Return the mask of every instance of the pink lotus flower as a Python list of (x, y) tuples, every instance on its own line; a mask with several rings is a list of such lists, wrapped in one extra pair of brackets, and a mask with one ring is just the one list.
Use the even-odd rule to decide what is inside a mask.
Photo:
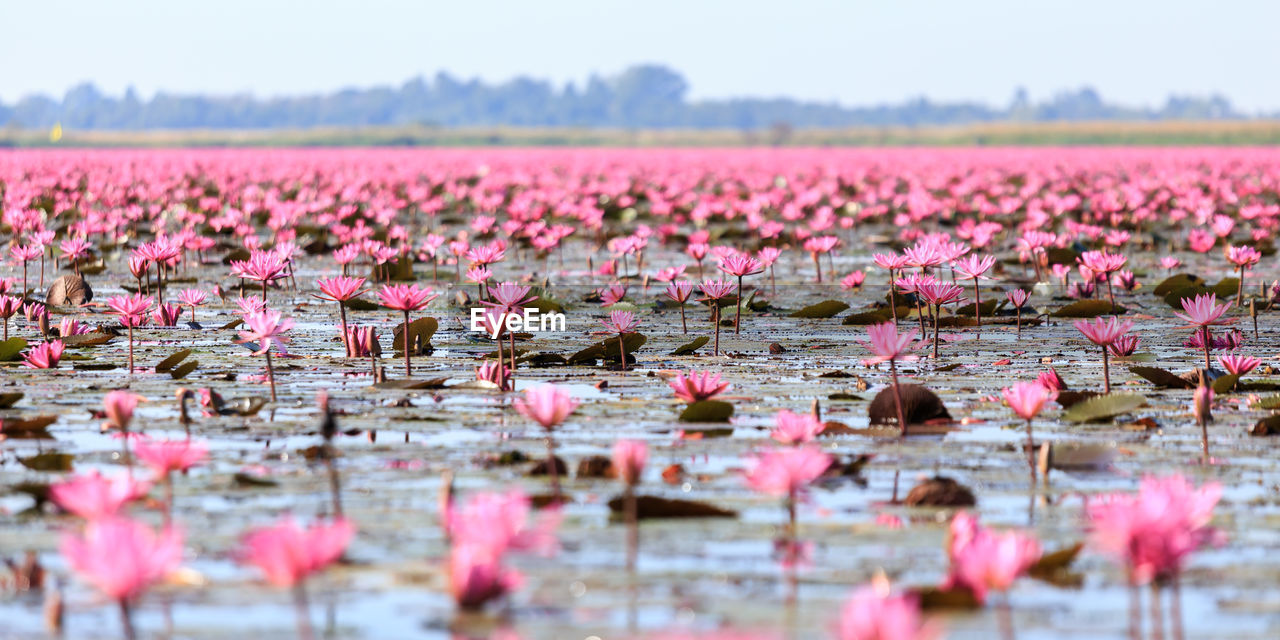
[(286, 516), (274, 525), (254, 530), (244, 536), (238, 555), (242, 562), (256, 566), (271, 584), (281, 587), (293, 587), (313, 574), (322, 570), (340, 558), (355, 534), (355, 526), (349, 520), (339, 519), (329, 523), (317, 522), (303, 529), (290, 517)]
[(483, 363), (477, 368), (476, 375), (476, 380), (493, 383), (500, 390), (506, 391), (511, 389), (511, 371), (499, 361), (489, 360)]
[(22, 355), (25, 367), (39, 369), (48, 369), (57, 368), (65, 347), (61, 340), (52, 340), (40, 344)]
[(684, 307), (685, 303), (689, 300), (693, 290), (693, 283), (683, 282), (671, 282), (667, 287), (664, 294), (670, 299), (679, 304), (681, 315), (683, 333), (688, 333)]
[(868, 326), (867, 331), (869, 341), (860, 343), (875, 355), (871, 358), (862, 361), (864, 365), (869, 366), (888, 361), (909, 361), (919, 359), (911, 353), (919, 347), (913, 343), (917, 330), (913, 329), (899, 335), (896, 325), (890, 321), (881, 324)]
[(478, 610), (490, 601), (502, 598), (508, 593), (519, 588), (524, 581), (518, 572), (504, 568), (501, 563), (501, 557), (490, 550), (476, 545), (460, 544), (455, 546), (450, 550), (449, 563), (450, 589), (457, 605), (464, 610)]
[(788, 445), (798, 445), (813, 441), (825, 428), (825, 424), (811, 413), (805, 413), (797, 414), (787, 410), (780, 410), (775, 416), (775, 426), (769, 435), (777, 442)]
[(1176, 257), (1170, 256), (1163, 256), (1159, 261), (1159, 266), (1163, 269), (1170, 271), (1179, 267), (1182, 266), (1182, 261)]
[(798, 496), (816, 479), (826, 472), (834, 460), (829, 455), (813, 447), (807, 446), (798, 446), (767, 450), (747, 460), (749, 468), (746, 475), (746, 481), (752, 489), (769, 495), (780, 496)]
[(516, 398), (513, 403), (516, 410), (522, 415), (549, 430), (562, 423), (578, 407), (579, 402), (559, 387), (549, 383), (540, 385), (525, 390), (523, 397)]
[(420, 310), (424, 308), (433, 300), (439, 296), (431, 289), (414, 285), (384, 285), (378, 294), (383, 306), (405, 312)]
[(687, 375), (683, 373), (677, 374), (675, 378), (668, 382), (676, 397), (690, 404), (713, 398), (730, 388), (730, 384), (721, 382), (719, 373), (711, 372), (698, 372), (689, 371)]
[(82, 535), (67, 534), (62, 537), (60, 549), (72, 570), (108, 597), (118, 601), (134, 600), (179, 567), (183, 551), (183, 538), (181, 533), (173, 529), (166, 529), (157, 534), (144, 524), (127, 518), (114, 517), (89, 522)]
[(152, 319), (157, 326), (168, 327), (176, 326), (181, 314), (181, 308), (178, 304), (166, 303), (157, 306), (152, 315)]
[(842, 289), (849, 290), (855, 289), (862, 286), (865, 280), (866, 274), (862, 271), (858, 270), (850, 273), (841, 280), (841, 285)]
[(1196, 550), (1221, 543), (1221, 533), (1208, 526), (1221, 495), (1221, 485), (1210, 482), (1197, 489), (1182, 475), (1173, 475), (1162, 478), (1147, 476), (1142, 479), (1137, 494), (1113, 494), (1094, 497), (1087, 502), (1086, 511), (1091, 531), (1091, 542), (1097, 549), (1115, 557), (1127, 566), (1133, 584), (1143, 584), (1155, 579), (1173, 578), (1180, 574), (1187, 558)]
[(325, 279), (319, 279), (316, 283), (322, 294), (314, 296), (319, 299), (342, 303), (358, 297), (366, 291), (362, 288), (366, 281), (364, 277), (356, 277), (338, 276)]
[(87, 520), (99, 520), (115, 516), (121, 512), (125, 504), (140, 499), (146, 495), (150, 488), (148, 483), (136, 481), (130, 476), (125, 475), (108, 478), (95, 471), (84, 474), (75, 475), (51, 485), (49, 491), (51, 500), (64, 510)]
[(145, 437), (138, 437), (134, 446), (134, 452), (138, 459), (150, 467), (159, 475), (165, 475), (175, 472), (184, 472), (206, 460), (208, 456), (208, 449), (205, 444), (188, 439), (180, 440), (156, 440)]
[(107, 421), (102, 425), (104, 429), (117, 429), (121, 431), (127, 431), (137, 404), (145, 398), (141, 396), (125, 390), (113, 390), (104, 395), (103, 404), (104, 411)]
[(1238, 376), (1242, 376), (1250, 372), (1263, 362), (1258, 358), (1231, 353), (1219, 356), (1218, 361), (1228, 373)]
[(923, 622), (918, 601), (912, 596), (891, 594), (887, 583), (864, 586), (856, 590), (843, 605), (835, 633), (837, 640), (933, 640), (942, 636), (938, 626)]
[(559, 548), (556, 532), (561, 520), (561, 512), (555, 508), (542, 511), (536, 521), (531, 520), (532, 506), (529, 498), (518, 488), (505, 492), (487, 492), (477, 493), (461, 504), (447, 512), (445, 526), (455, 544), (481, 548), (498, 557), (512, 550), (525, 551), (544, 556), (553, 555)]
[(953, 518), (951, 526), (951, 544), (949, 550), (951, 569), (947, 582), (947, 587), (960, 586), (968, 588), (980, 602), (984, 602), (989, 590), (1004, 592), (1041, 557), (1041, 546), (1033, 536), (1013, 531), (999, 533), (980, 526), (975, 519), (962, 512)]
[(638, 327), (639, 322), (634, 313), (629, 311), (621, 311), (615, 310), (610, 313), (609, 319), (603, 321), (605, 328), (614, 333), (623, 334), (632, 332)]
[(1234, 318), (1222, 318), (1231, 307), (1230, 303), (1218, 304), (1216, 294), (1211, 293), (1198, 295), (1192, 299), (1182, 298), (1181, 304), (1185, 313), (1174, 312), (1175, 316), (1189, 323), (1187, 327), (1196, 327), (1203, 351), (1206, 369), (1210, 368), (1210, 347), (1213, 342), (1210, 327), (1234, 323)]
[(1141, 339), (1137, 335), (1127, 334), (1119, 337), (1115, 340), (1107, 347), (1110, 353), (1117, 357), (1128, 357), (1134, 354), (1141, 343)]
[(261, 311), (245, 314), (244, 321), (249, 331), (239, 331), (240, 340), (237, 341), (242, 344), (256, 343), (258, 348), (254, 351), (254, 355), (262, 355), (268, 353), (273, 343), (288, 344), (290, 340), (286, 333), (292, 329), (294, 323), (293, 319), (282, 318), (282, 314), (278, 311), (268, 309)]
[(1067, 385), (1055, 369), (1052, 368), (1047, 371), (1041, 372), (1038, 376), (1036, 382), (1048, 390), (1055, 393), (1066, 389)]
[(1025, 420), (1030, 421), (1040, 412), (1045, 404), (1053, 399), (1056, 394), (1038, 381), (1032, 382), (1017, 382), (1012, 386), (1002, 390), (1002, 394), (1007, 404), (1014, 413)]
[(612, 463), (619, 476), (625, 484), (633, 486), (638, 483), (648, 458), (648, 449), (643, 441), (620, 439), (615, 444), (612, 451)]

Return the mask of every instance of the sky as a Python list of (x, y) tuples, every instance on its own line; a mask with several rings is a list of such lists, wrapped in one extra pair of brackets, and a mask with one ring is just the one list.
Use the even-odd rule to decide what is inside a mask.
[(132, 86), (145, 98), (157, 92), (223, 94), (248, 92), (260, 97), (325, 92), (352, 86), (399, 85), (411, 77), (445, 72), (497, 82), (519, 75), (580, 84), (592, 73), (611, 74), (637, 63), (664, 63), (686, 76), (692, 98), (785, 97), (860, 105), (896, 102), (921, 96), (940, 101), (972, 100), (1004, 106), (1020, 85), (1036, 100), (1090, 84), (1108, 100), (1136, 106), (1159, 106), (1170, 93), (1195, 95), (1224, 94), (1245, 112), (1280, 109), (1280, 83), (1273, 81), (1280, 59), (1273, 30), (1280, 21), (1280, 3), (1273, 0), (880, 0), (650, 0), (630, 2), (603, 0), (217, 0), (5, 0), (0, 6), (0, 102), (39, 92), (59, 97), (70, 87), (88, 80), (113, 96)]

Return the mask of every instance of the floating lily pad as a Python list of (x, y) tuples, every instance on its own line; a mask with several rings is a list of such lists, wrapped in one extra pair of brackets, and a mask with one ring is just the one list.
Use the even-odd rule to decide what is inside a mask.
[(699, 336), (693, 340), (676, 348), (671, 354), (676, 356), (683, 355), (689, 355), (694, 353), (709, 342), (710, 338), (706, 336)]
[[(421, 355), (430, 350), (432, 337), (438, 329), (438, 321), (430, 316), (410, 321), (409, 328), (411, 338), (410, 343), (415, 347), (411, 355)], [(393, 349), (402, 353), (404, 349), (403, 335), (404, 331), (404, 323), (399, 323), (394, 330)]]
[(364, 298), (353, 298), (345, 302), (344, 305), (348, 311), (376, 311), (381, 309), (380, 305)]
[(28, 344), (26, 340), (18, 337), (14, 337), (4, 341), (0, 341), (0, 361), (13, 361), (19, 359), (21, 352), (27, 348)]
[(1134, 366), (1129, 368), (1129, 371), (1147, 380), (1160, 388), (1183, 389), (1191, 388), (1193, 385), (1188, 381), (1169, 371), (1154, 367)]
[[(736, 517), (736, 512), (706, 503), (677, 499), (671, 499), (641, 495), (636, 497), (636, 514), (638, 519), (728, 518)], [(620, 514), (626, 505), (623, 497), (615, 497), (608, 502), (608, 506), (613, 513)]]
[(155, 366), (156, 373), (165, 373), (170, 371), (185, 359), (192, 353), (191, 349), (182, 349), (165, 358)]
[(842, 321), (842, 325), (854, 325), (861, 326), (879, 324), (892, 320), (892, 312), (887, 309), (877, 309), (875, 310), (855, 313), (845, 317)]
[(0, 409), (4, 409), (11, 408), (26, 395), (22, 392), (9, 392), (5, 393), (0, 393)]
[(1091, 422), (1104, 421), (1132, 411), (1146, 404), (1146, 400), (1143, 396), (1135, 394), (1112, 394), (1100, 396), (1079, 402), (1063, 413), (1061, 418), (1070, 422)]
[(689, 405), (680, 413), (679, 420), (683, 422), (727, 422), (734, 412), (734, 406), (728, 402), (713, 400), (703, 400)]
[(182, 363), (178, 366), (169, 371), (172, 378), (176, 380), (183, 379), (195, 370), (199, 364), (198, 360), (189, 360)]
[(945, 589), (938, 587), (925, 587), (910, 591), (916, 597), (922, 610), (975, 610), (981, 608), (982, 604), (970, 589), (962, 587), (956, 587)]
[(72, 454), (53, 452), (47, 452), (27, 457), (19, 457), (20, 463), (25, 467), (34, 471), (49, 472), (67, 472), (72, 471), (74, 458)]
[[(615, 361), (619, 359), (619, 348), (618, 337), (614, 336), (606, 340), (594, 344), (574, 354), (568, 358), (568, 364), (572, 365), (592, 363), (598, 360)], [(643, 334), (635, 332), (623, 335), (623, 348), (629, 357), (647, 342), (647, 337)]]
[[(932, 391), (920, 385), (910, 384), (900, 384), (904, 416), (909, 425), (915, 425), (932, 420), (951, 420), (950, 415), (941, 399)], [(889, 386), (879, 391), (867, 408), (871, 425), (897, 425), (896, 401), (894, 396), (893, 387)]]
[(1210, 384), (1215, 394), (1225, 394), (1231, 392), (1236, 386), (1239, 380), (1239, 376), (1232, 374), (1227, 374), (1218, 377)]
[(1091, 299), (1084, 299), (1069, 304), (1054, 311), (1052, 315), (1056, 317), (1083, 318), (1090, 318), (1107, 315), (1121, 315), (1127, 310), (1118, 304), (1113, 308), (1109, 300)]
[(799, 310), (792, 312), (789, 317), (799, 318), (820, 319), (830, 318), (848, 309), (849, 305), (841, 301), (835, 300), (828, 300), (807, 306)]
[(68, 336), (62, 338), (65, 347), (84, 347), (101, 345), (111, 341), (116, 337), (114, 334), (106, 332), (90, 332), (86, 333)]
[(1153, 294), (1157, 296), (1165, 296), (1170, 293), (1177, 290), (1189, 287), (1203, 286), (1206, 282), (1201, 278), (1193, 274), (1184, 273), (1180, 273), (1169, 277), (1159, 283), (1153, 290)]

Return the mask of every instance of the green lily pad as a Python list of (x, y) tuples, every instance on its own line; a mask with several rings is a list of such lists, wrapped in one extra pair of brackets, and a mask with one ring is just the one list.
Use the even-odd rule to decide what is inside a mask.
[(1262, 409), (1271, 410), (1280, 409), (1280, 395), (1273, 395), (1261, 398), (1252, 406)]
[(1061, 418), (1070, 422), (1093, 422), (1104, 421), (1132, 411), (1146, 404), (1146, 400), (1143, 396), (1135, 394), (1109, 394), (1088, 399), (1077, 403), (1063, 413)]
[(1164, 296), (1174, 291), (1184, 288), (1190, 287), (1203, 286), (1206, 282), (1201, 278), (1193, 274), (1185, 273), (1180, 273), (1169, 277), (1158, 284), (1153, 290), (1153, 294), (1157, 296)]
[(169, 372), (191, 354), (191, 349), (182, 349), (165, 358), (155, 366), (155, 372), (160, 373)]
[(15, 337), (8, 340), (0, 342), (0, 361), (11, 361), (19, 359), (19, 355), (28, 345), (26, 339)]
[(866, 311), (852, 314), (846, 317), (842, 321), (842, 325), (868, 325), (881, 324), (892, 320), (891, 310), (885, 309), (877, 309), (870, 311)]
[(182, 379), (191, 373), (197, 368), (199, 364), (198, 360), (189, 360), (170, 370), (169, 373), (174, 380)]
[(827, 300), (811, 305), (807, 306), (790, 314), (789, 317), (799, 318), (820, 319), (830, 318), (848, 309), (849, 305), (841, 301), (835, 300)]
[[(570, 356), (567, 363), (571, 365), (592, 363), (598, 360), (615, 361), (619, 359), (619, 348), (618, 337), (614, 336), (606, 340), (594, 344)], [(627, 355), (631, 355), (647, 342), (647, 337), (639, 332), (624, 334), (622, 346)]]
[(682, 422), (727, 422), (733, 414), (734, 410), (733, 405), (727, 402), (715, 400), (704, 400), (688, 405), (681, 413), (678, 419)]
[(1191, 382), (1166, 370), (1154, 367), (1137, 366), (1129, 367), (1129, 371), (1147, 380), (1160, 388), (1183, 389), (1191, 388), (1193, 386)]
[(73, 468), (74, 455), (65, 453), (48, 452), (26, 457), (19, 457), (20, 463), (25, 467), (34, 471), (49, 472), (70, 472)]
[(1233, 390), (1239, 380), (1239, 376), (1231, 374), (1225, 374), (1212, 381), (1211, 386), (1215, 394), (1226, 394)]
[(709, 342), (710, 338), (706, 336), (699, 336), (693, 340), (676, 348), (670, 355), (689, 355), (694, 353)]
[[(410, 322), (409, 327), (411, 338), (411, 343), (418, 346), (412, 355), (420, 355), (426, 352), (431, 346), (431, 338), (438, 329), (438, 323), (435, 318), (425, 317)], [(404, 323), (399, 323), (394, 331), (393, 350), (404, 352), (404, 344), (403, 336), (404, 330)]]
[(0, 409), (5, 409), (10, 408), (23, 398), (26, 395), (22, 392), (9, 392), (0, 394)]
[(87, 333), (68, 336), (62, 338), (65, 347), (84, 347), (101, 345), (111, 341), (116, 337), (114, 334), (103, 332), (89, 332)]
[(381, 309), (381, 306), (369, 300), (361, 298), (353, 298), (345, 302), (344, 305), (347, 310), (354, 311), (375, 311)]
[(1125, 313), (1126, 309), (1118, 304), (1113, 308), (1109, 300), (1091, 299), (1084, 299), (1066, 305), (1051, 313), (1056, 317), (1083, 318), (1090, 318), (1107, 315), (1119, 315)]

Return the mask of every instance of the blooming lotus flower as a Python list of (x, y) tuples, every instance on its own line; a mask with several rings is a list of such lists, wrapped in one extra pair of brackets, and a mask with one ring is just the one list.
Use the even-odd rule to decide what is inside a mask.
[(503, 363), (490, 360), (483, 363), (477, 368), (476, 375), (476, 380), (493, 383), (498, 389), (503, 391), (511, 389), (511, 372)]
[(1236, 266), (1239, 272), (1239, 279), (1236, 305), (1239, 306), (1244, 304), (1243, 294), (1245, 282), (1245, 271), (1255, 266), (1260, 262), (1262, 254), (1250, 246), (1232, 246), (1227, 249), (1227, 260)]
[(450, 590), (456, 603), (463, 610), (478, 610), (490, 601), (498, 599), (519, 588), (524, 580), (518, 572), (504, 568), (501, 563), (501, 557), (484, 548), (468, 544), (455, 545), (450, 551), (449, 562)]
[(782, 444), (793, 445), (803, 444), (813, 440), (825, 429), (825, 424), (811, 413), (797, 414), (787, 410), (780, 410), (775, 416), (774, 422), (775, 426), (769, 435), (776, 441)]
[(857, 589), (842, 606), (839, 620), (835, 630), (836, 640), (934, 640), (941, 636), (940, 629), (935, 625), (923, 622), (918, 601), (912, 596), (891, 594), (887, 583), (869, 585)]
[(1121, 336), (1115, 340), (1107, 347), (1111, 354), (1117, 357), (1128, 357), (1134, 354), (1141, 343), (1141, 339), (1135, 335), (1127, 334)]
[(62, 509), (87, 520), (99, 520), (113, 517), (120, 513), (126, 504), (144, 497), (151, 487), (148, 483), (137, 481), (131, 476), (105, 477), (95, 470), (84, 474), (75, 475), (51, 485), (49, 491), (50, 499)]
[(834, 460), (828, 454), (809, 446), (799, 446), (767, 450), (748, 459), (747, 483), (752, 489), (769, 495), (780, 496), (798, 496), (816, 479), (826, 472)]
[(61, 340), (53, 340), (42, 343), (23, 354), (24, 364), (27, 368), (46, 369), (57, 368), (65, 347)]
[(293, 587), (311, 575), (322, 570), (340, 558), (355, 534), (355, 525), (342, 518), (331, 522), (316, 522), (303, 529), (290, 517), (286, 516), (274, 525), (253, 530), (244, 536), (238, 555), (242, 562), (257, 567), (271, 584), (282, 587)]
[(513, 405), (520, 414), (549, 430), (562, 423), (578, 406), (579, 402), (559, 387), (549, 383), (540, 385), (525, 390), (524, 395), (514, 400)]
[(730, 383), (720, 381), (720, 373), (710, 372), (697, 373), (690, 370), (687, 374), (683, 373), (677, 374), (675, 378), (668, 382), (676, 397), (690, 404), (711, 399), (730, 388)]
[(1261, 364), (1262, 361), (1258, 358), (1231, 353), (1219, 356), (1218, 361), (1227, 372), (1233, 375), (1242, 376), (1248, 373)]
[(1054, 399), (1057, 395), (1056, 391), (1050, 390), (1038, 381), (1018, 382), (1012, 386), (1002, 390), (1002, 394), (1007, 404), (1014, 413), (1026, 421), (1026, 429), (1027, 441), (1026, 448), (1032, 488), (1036, 483), (1037, 479), (1035, 450), (1033, 441), (1032, 420), (1042, 409), (1046, 403)]
[(672, 300), (679, 304), (681, 316), (683, 333), (688, 333), (684, 307), (691, 295), (693, 290), (693, 284), (688, 282), (671, 282), (665, 290), (665, 295)]
[(1104, 375), (1104, 393), (1110, 393), (1108, 352), (1110, 346), (1119, 339), (1133, 327), (1133, 322), (1129, 320), (1121, 320), (1115, 316), (1107, 318), (1097, 318), (1092, 321), (1084, 320), (1076, 320), (1073, 325), (1092, 343), (1102, 347)]
[(989, 590), (1004, 592), (1041, 557), (1041, 546), (1033, 536), (1014, 531), (996, 532), (971, 522), (961, 521), (959, 525), (953, 520), (951, 555), (951, 573), (948, 580), (948, 585), (961, 585), (970, 589), (980, 602), (984, 601)]
[(1066, 389), (1067, 385), (1055, 369), (1051, 368), (1047, 371), (1041, 372), (1038, 376), (1036, 382), (1045, 388), (1055, 393)]
[(480, 492), (447, 512), (445, 525), (451, 539), (457, 544), (482, 548), (499, 557), (511, 550), (526, 551), (545, 556), (553, 555), (559, 548), (556, 532), (561, 520), (560, 510), (555, 508), (542, 511), (537, 519), (531, 519), (532, 502), (519, 488), (504, 492)]
[(1209, 349), (1212, 342), (1210, 327), (1229, 324), (1235, 321), (1231, 318), (1222, 317), (1232, 307), (1230, 303), (1218, 304), (1216, 294), (1210, 293), (1195, 296), (1193, 299), (1183, 298), (1181, 304), (1185, 313), (1174, 312), (1175, 316), (1189, 323), (1187, 326), (1198, 328), (1204, 352), (1206, 369), (1210, 368), (1210, 360)]
[(379, 296), (384, 306), (402, 311), (404, 316), (402, 335), (406, 378), (411, 377), (411, 347), (410, 312), (423, 309), (438, 296), (432, 289), (419, 287), (415, 285), (384, 285), (379, 292)]
[(206, 460), (208, 456), (208, 448), (205, 444), (188, 439), (180, 440), (157, 440), (140, 436), (134, 444), (134, 453), (140, 461), (152, 468), (158, 475), (167, 475), (174, 472), (184, 472)]
[(648, 452), (646, 444), (642, 441), (619, 439), (613, 447), (611, 461), (619, 477), (626, 485), (633, 486), (638, 483), (648, 458)]
[[(239, 332), (240, 338), (238, 342), (244, 344), (257, 343), (258, 349), (254, 351), (254, 355), (265, 355), (272, 402), (277, 401), (274, 374), (270, 354), (271, 346), (275, 343), (282, 345), (290, 342), (290, 338), (285, 334), (292, 328), (294, 323), (292, 319), (282, 318), (280, 312), (270, 309), (246, 314), (243, 319), (249, 330)], [(282, 352), (284, 347), (278, 347)]]
[(64, 534), (59, 549), (72, 570), (106, 596), (122, 603), (127, 637), (133, 637), (127, 603), (139, 597), (149, 588), (178, 568), (183, 553), (183, 538), (181, 533), (171, 528), (156, 533), (142, 523), (122, 517), (114, 517), (88, 522), (82, 534)]
[(841, 281), (841, 285), (842, 289), (849, 290), (855, 289), (861, 287), (865, 280), (865, 273), (862, 271), (854, 271), (845, 276)]
[(1180, 474), (1164, 477), (1146, 476), (1141, 480), (1137, 494), (1110, 494), (1090, 498), (1085, 506), (1091, 532), (1090, 541), (1095, 548), (1116, 558), (1127, 567), (1132, 584), (1144, 584), (1153, 580), (1175, 578), (1180, 574), (1187, 559), (1195, 550), (1221, 543), (1222, 535), (1208, 525), (1221, 495), (1221, 485), (1211, 482), (1197, 488)]

